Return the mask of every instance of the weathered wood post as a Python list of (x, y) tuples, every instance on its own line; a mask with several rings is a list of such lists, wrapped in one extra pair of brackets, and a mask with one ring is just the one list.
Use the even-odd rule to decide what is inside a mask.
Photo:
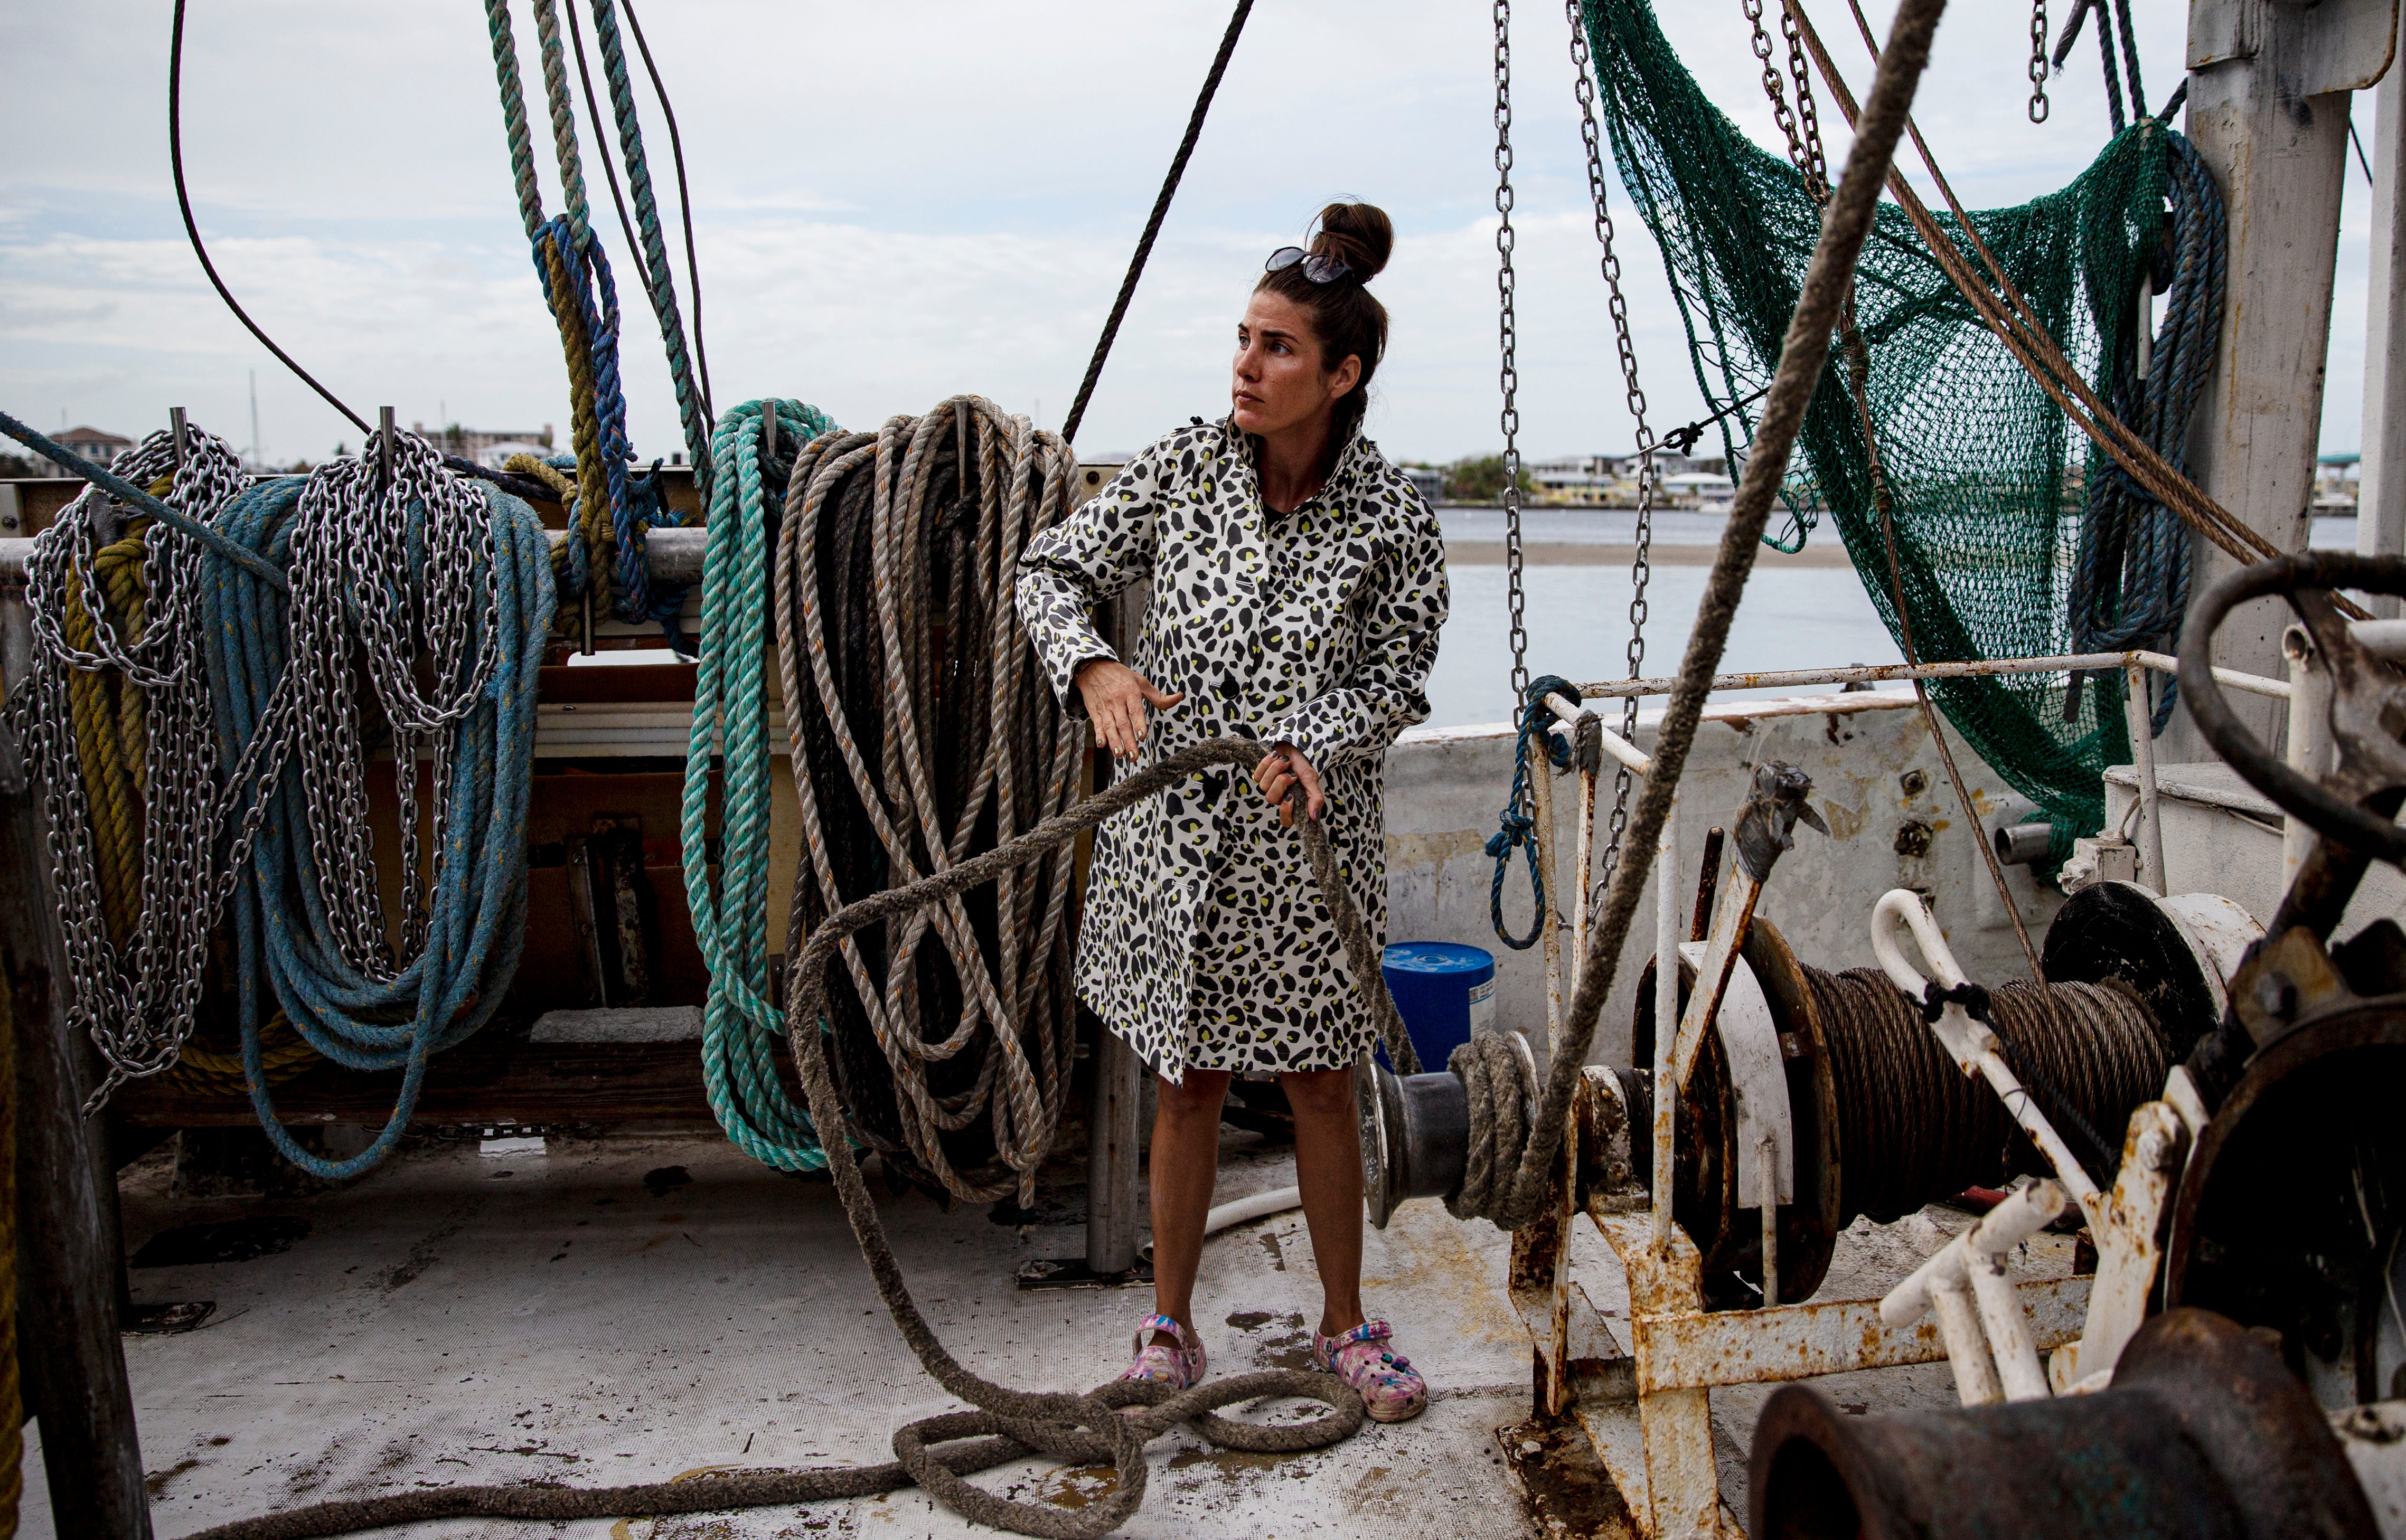
[[(101, 1200), (92, 1141), (99, 1130), (83, 1116), (81, 1081), (54, 982), (64, 969), (43, 807), (14, 733), (0, 723), (0, 956), (11, 995), (16, 1050), (19, 1349), (29, 1409), (37, 1415), (56, 1533), (102, 1540), (150, 1540), (151, 1530), (134, 1415), (120, 1339), (116, 1298), (121, 1264), (120, 1236)], [(24, 541), (9, 541), (15, 551), (0, 555), (0, 674), (13, 692), (31, 657), (22, 587)]]

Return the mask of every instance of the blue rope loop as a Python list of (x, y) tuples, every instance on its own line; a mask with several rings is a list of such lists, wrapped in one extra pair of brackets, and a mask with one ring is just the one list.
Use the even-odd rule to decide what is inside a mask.
[[(673, 646), (683, 640), (674, 619), (684, 601), (686, 587), (653, 592), (644, 540), (650, 529), (681, 526), (684, 520), (668, 508), (657, 461), (648, 476), (630, 472), (631, 450), (626, 426), (627, 409), (619, 365), (619, 308), (610, 267), (598, 236), (588, 231), (580, 245), (565, 215), (541, 225), (534, 238), (532, 258), (547, 305), (555, 302), (546, 248), (556, 250), (572, 280), (587, 331), (595, 383), (595, 410), (600, 434), (615, 546), (613, 614), (623, 622), (658, 622)], [(571, 594), (581, 593), (588, 579), (581, 552), (571, 556)], [(568, 470), (576, 462), (570, 457), (551, 463)]]
[[(379, 1164), (410, 1124), (429, 1059), (484, 1026), (502, 1002), (521, 952), (526, 919), (525, 822), (531, 788), (536, 686), (556, 596), (544, 529), (525, 502), (489, 486), (496, 607), (475, 622), (497, 632), (496, 664), (477, 707), (456, 726), (442, 860), (425, 949), (399, 973), (380, 980), (351, 967), (333, 945), (297, 761), (288, 758), (232, 897), (238, 967), (239, 1021), (246, 1084), (262, 1129), (283, 1157), (322, 1180), (344, 1180)], [(205, 555), (205, 657), (221, 764), (232, 768), (263, 725), (286, 671), (291, 638), (287, 600), (250, 566), (211, 546)], [(404, 1071), (392, 1115), (369, 1148), (347, 1161), (330, 1161), (300, 1146), (276, 1118), (263, 1065), (261, 1033), (270, 991), (294, 1028), (319, 1053), (351, 1069)], [(256, 484), (227, 505), (214, 524), (229, 543), (278, 570), (288, 564), (304, 479), (282, 476)], [(422, 545), (413, 530), (413, 565), (422, 571)]]
[[(1536, 944), (1546, 922), (1547, 899), (1539, 861), (1530, 761), (1531, 741), (1537, 741), (1539, 754), (1555, 769), (1568, 769), (1572, 761), (1570, 747), (1545, 729), (1552, 717), (1544, 697), (1558, 693), (1576, 705), (1582, 699), (1578, 686), (1559, 676), (1544, 675), (1532, 680), (1518, 711), (1514, 774), (1508, 801), (1499, 814), (1499, 830), (1483, 847), (1495, 863), (1491, 891), (1491, 920), (1497, 938), (1511, 950), (1525, 951)], [(1503, 918), (1503, 896), (1514, 847), (1522, 850), (1533, 893), (1534, 917), (1527, 935), (1515, 938)]]

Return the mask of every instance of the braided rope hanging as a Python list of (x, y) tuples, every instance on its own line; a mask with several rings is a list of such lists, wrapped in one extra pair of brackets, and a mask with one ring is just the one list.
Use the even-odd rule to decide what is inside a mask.
[[(525, 824), (534, 738), (535, 682), (557, 600), (545, 531), (523, 502), (450, 472), (422, 438), (395, 434), (389, 479), (375, 464), (345, 459), (245, 491), (220, 516), (223, 532), (290, 571), (289, 609), (245, 570), (213, 558), (204, 616), (221, 756), (235, 756), (273, 735), (276, 709), (289, 713), (291, 754), (250, 853), (234, 910), (245, 1078), (260, 1122), (281, 1154), (314, 1176), (340, 1180), (379, 1163), (408, 1125), (431, 1055), (465, 1039), (499, 1010), (516, 968), (525, 920)], [(262, 979), (292, 1025), (315, 1051), (352, 1069), (405, 1071), (392, 1114), (372, 1145), (349, 1160), (330, 1162), (301, 1147), (277, 1122), (264, 1064)], [(386, 731), (399, 815), (401, 935), (389, 934), (370, 824), (368, 699)]]
[[(788, 950), (845, 902), (954, 867), (1065, 810), (1075, 798), (1083, 728), (1055, 702), (1012, 603), (1020, 554), (1034, 536), (1069, 516), (1075, 459), (1066, 442), (976, 396), (955, 396), (920, 417), (893, 417), (875, 433), (831, 434), (808, 446), (789, 483), (775, 567), (781, 677), (807, 855), (788, 927)], [(831, 1056), (856, 1137), (967, 1201), (1032, 1200), (1034, 1173), (1051, 1149), (1074, 1045), (1069, 853), (1059, 851), (983, 894), (901, 915), (842, 948), (842, 980), (830, 992)]]
[[(773, 413), (784, 444), (805, 445), (833, 426), (814, 408), (793, 402), (746, 402), (723, 416), (713, 435), (713, 500), (705, 529), (701, 638), (682, 809), (683, 866), (694, 931), (711, 980), (704, 1010), (702, 1054), (706, 1093), (715, 1115), (732, 1143), (757, 1160), (784, 1170), (818, 1170), (827, 1161), (810, 1121), (779, 1080), (775, 1051), (785, 1022), (768, 996), (769, 758), (764, 678), (770, 508), (791, 465), (763, 465), (762, 417)], [(716, 880), (708, 858), (713, 779), (719, 784)]]

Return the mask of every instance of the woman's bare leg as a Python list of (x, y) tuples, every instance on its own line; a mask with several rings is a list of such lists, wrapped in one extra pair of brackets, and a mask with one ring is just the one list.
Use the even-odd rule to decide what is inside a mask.
[(1330, 1336), (1359, 1325), (1366, 1320), (1360, 1292), (1364, 1194), (1353, 1073), (1350, 1068), (1281, 1074), (1279, 1078), (1293, 1109), (1295, 1130), (1297, 1179), (1323, 1293), (1323, 1312), (1318, 1331)]
[[(1181, 1085), (1158, 1079), (1156, 1116), (1150, 1151), (1150, 1186), (1156, 1313), (1168, 1316), (1193, 1330), (1192, 1295), (1215, 1182), (1221, 1112), (1231, 1073), (1188, 1068)], [(1154, 1335), (1165, 1346), (1178, 1346), (1165, 1333)]]

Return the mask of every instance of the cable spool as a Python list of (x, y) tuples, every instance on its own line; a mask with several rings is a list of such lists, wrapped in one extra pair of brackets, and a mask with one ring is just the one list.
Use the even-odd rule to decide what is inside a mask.
[(2225, 984), (2247, 948), (2262, 938), (2262, 927), (2232, 900), (2212, 893), (2161, 897), (2136, 883), (2105, 881), (2074, 893), (2051, 921), (2044, 943), (2041, 965), (2047, 980), (2057, 982), (2120, 983), (2146, 1005), (2164, 1030), (2174, 1061), (2186, 1060), (2191, 1049), (2220, 1024), (2229, 1003)]
[[(2002, 1186), (2014, 1173), (2045, 1171), (2042, 1159), (1984, 1081), (1960, 1072), (1923, 1019), (1919, 1006), (1874, 968), (1832, 973), (1802, 965), (1769, 921), (1755, 919), (1740, 957), (1769, 1002), (1780, 1041), (1794, 1127), (1794, 1200), (1779, 1209), (1779, 1300), (1807, 1299), (1825, 1277), (1836, 1236), (1860, 1214), (1887, 1223), (1973, 1186)], [(2172, 1058), (2165, 1033), (2135, 994), (2111, 983), (2004, 984), (1990, 995), (1994, 1031), (2025, 1070), (2040, 1108), (2089, 1163), (2091, 1175), (2109, 1184), (2130, 1112), (2158, 1094)], [(1704, 1270), (1760, 1279), (1760, 1228), (1755, 1205), (1735, 1180), (1738, 1121), (1719, 1031), (1709, 1035), (1674, 1124), (1677, 1143), (1674, 1215), (1704, 1253)], [(1635, 1063), (1651, 1063), (1655, 969), (1650, 963), (1637, 988)], [(1632, 1140), (1641, 1177), (1651, 1184), (1649, 1141)], [(1682, 962), (1682, 1008), (1694, 970)], [(2084, 1123), (2102, 1150), (2086, 1149)]]

